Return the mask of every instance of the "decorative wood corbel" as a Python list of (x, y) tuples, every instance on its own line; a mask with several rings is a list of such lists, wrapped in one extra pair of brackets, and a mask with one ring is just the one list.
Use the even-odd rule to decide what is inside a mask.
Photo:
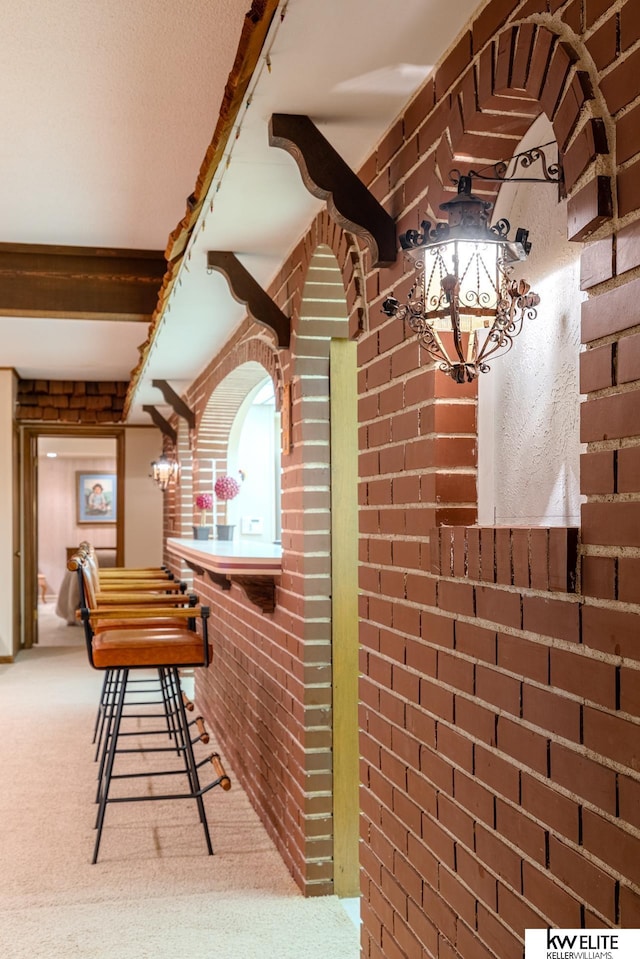
[(213, 583), (221, 587), (223, 591), (230, 591), (231, 587), (231, 580), (226, 576), (207, 569), (206, 574)]
[(242, 589), (249, 600), (260, 608), (263, 613), (273, 613), (275, 609), (275, 581), (273, 577), (256, 575), (250, 576), (243, 576), (234, 574), (231, 578), (232, 582), (237, 583)]
[(173, 409), (176, 414), (186, 420), (190, 430), (194, 430), (196, 423), (196, 417), (194, 413), (174, 390), (166, 380), (154, 379), (152, 382), (152, 386), (159, 389), (162, 393), (165, 400)]
[(186, 564), (196, 575), (205, 576), (213, 583), (218, 586), (224, 591), (230, 591), (233, 583), (239, 585), (250, 602), (259, 607), (263, 613), (273, 613), (275, 609), (276, 584), (273, 576), (226, 574), (218, 573), (208, 569), (206, 570), (190, 559), (185, 560)]
[(162, 433), (170, 439), (174, 446), (177, 444), (177, 432), (155, 407), (151, 405), (143, 405), (142, 410), (149, 414), (154, 423)]
[(246, 306), (248, 311), (255, 321), (275, 332), (278, 346), (285, 349), (290, 345), (290, 320), (240, 262), (234, 253), (226, 251), (209, 251), (207, 255), (207, 270), (220, 272), (227, 280), (231, 292), (236, 300)]
[(287, 151), (297, 163), (304, 183), (313, 196), (326, 201), (330, 214), (341, 227), (363, 238), (371, 249), (374, 267), (391, 266), (397, 260), (397, 239), (394, 221), (364, 184), (326, 139), (307, 115), (276, 114), (271, 115), (269, 126), (269, 144)]

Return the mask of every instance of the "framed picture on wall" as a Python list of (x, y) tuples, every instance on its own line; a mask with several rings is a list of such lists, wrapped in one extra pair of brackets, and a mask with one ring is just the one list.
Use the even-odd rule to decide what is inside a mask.
[(77, 523), (90, 525), (99, 524), (115, 524), (117, 519), (117, 478), (115, 473), (83, 472), (76, 472)]

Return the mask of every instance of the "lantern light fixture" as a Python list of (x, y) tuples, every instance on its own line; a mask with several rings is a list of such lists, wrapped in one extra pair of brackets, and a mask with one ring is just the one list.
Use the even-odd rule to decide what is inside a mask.
[[(448, 223), (421, 222), (422, 232), (411, 229), (400, 237), (401, 246), (414, 263), (416, 278), (405, 305), (392, 296), (383, 301), (382, 310), (387, 316), (405, 320), (429, 353), (439, 364), (439, 368), (458, 383), (471, 382), (481, 373), (489, 370), (488, 359), (509, 351), (525, 317), (535, 318), (539, 298), (524, 280), (513, 280), (510, 276), (513, 262), (526, 259), (530, 249), (527, 230), (519, 229), (513, 241), (509, 239), (510, 223), (503, 218), (490, 227), (488, 223), (493, 204), (471, 194), (471, 177), (460, 176), (457, 197), (439, 206), (448, 213)], [(446, 334), (452, 334), (453, 356), (445, 339)], [(488, 331), (483, 339), (477, 334), (480, 330)]]
[[(520, 333), (525, 318), (535, 319), (540, 299), (528, 282), (511, 278), (514, 262), (525, 260), (531, 249), (527, 230), (521, 228), (509, 239), (510, 223), (504, 218), (489, 226), (493, 203), (471, 193), (473, 179), (556, 183), (562, 193), (562, 172), (558, 163), (548, 164), (544, 151), (550, 144), (544, 144), (493, 166), (490, 172), (472, 170), (466, 177), (452, 170), (452, 182), (457, 182), (458, 194), (439, 208), (447, 213), (448, 222), (421, 221), (421, 230), (410, 230), (399, 237), (406, 256), (413, 261), (416, 278), (404, 305), (392, 295), (382, 303), (382, 313), (406, 321), (440, 369), (458, 383), (470, 382), (490, 368), (488, 360), (504, 355), (512, 348), (514, 338)], [(537, 161), (541, 163), (543, 176), (531, 176), (528, 168)], [(517, 176), (520, 167), (526, 168), (527, 176)]]
[(168, 458), (164, 451), (163, 451), (158, 459), (151, 463), (152, 472), (151, 476), (158, 486), (164, 492), (170, 483), (177, 481), (180, 470), (180, 465), (177, 460)]

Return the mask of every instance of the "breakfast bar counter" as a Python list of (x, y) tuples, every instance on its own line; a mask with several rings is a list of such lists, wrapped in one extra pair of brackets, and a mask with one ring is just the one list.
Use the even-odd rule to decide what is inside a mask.
[(225, 590), (229, 590), (232, 583), (237, 583), (244, 591), (248, 598), (266, 613), (275, 610), (275, 593), (276, 579), (282, 574), (282, 545), (242, 539), (228, 541), (218, 540), (197, 540), (189, 538), (168, 538), (167, 549), (170, 554), (181, 559), (198, 575), (205, 576)]

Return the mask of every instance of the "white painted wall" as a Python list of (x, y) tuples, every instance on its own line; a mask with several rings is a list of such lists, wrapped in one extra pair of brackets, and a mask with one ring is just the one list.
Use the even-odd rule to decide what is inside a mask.
[(151, 478), (151, 462), (157, 459), (162, 449), (162, 438), (160, 432), (154, 428), (128, 428), (125, 435), (125, 457), (124, 564), (128, 566), (145, 566), (160, 565), (162, 561), (163, 494)]
[(116, 524), (77, 525), (76, 472), (114, 473), (116, 469), (116, 439), (102, 440), (103, 444), (110, 447), (110, 457), (82, 455), (83, 444), (90, 451), (92, 442), (89, 438), (77, 438), (75, 442), (74, 455), (63, 455), (59, 452), (55, 459), (42, 454), (42, 440), (38, 441), (38, 571), (46, 577), (47, 595), (57, 595), (66, 573), (66, 549), (87, 540), (97, 547), (116, 547)]
[[(39, 455), (38, 488), (38, 568), (46, 577), (48, 594), (57, 594), (65, 573), (66, 547), (75, 545), (83, 539), (88, 539), (97, 547), (116, 546), (116, 528), (109, 525), (78, 526), (76, 522), (76, 474), (77, 470), (109, 472), (116, 469), (116, 444), (114, 439), (97, 439), (86, 437), (43, 437), (38, 442)], [(158, 455), (162, 445), (161, 435), (155, 428), (128, 428), (125, 433), (124, 520), (124, 563), (133, 566), (160, 565), (162, 553), (162, 493), (150, 478), (150, 464)], [(49, 448), (57, 452), (57, 458), (49, 459), (45, 454)]]
[[(533, 246), (529, 259), (516, 267), (513, 275), (525, 277), (541, 298), (536, 319), (526, 321), (509, 354), (492, 362), (490, 372), (480, 376), (478, 417), (479, 451), (479, 523), (485, 525), (578, 525), (580, 516), (579, 471), (579, 378), (580, 318), (579, 261), (581, 246), (566, 240), (566, 202), (559, 203), (555, 186), (523, 184), (510, 189), (513, 199), (507, 205), (502, 194), (495, 213), (510, 219), (513, 235), (520, 224), (528, 228)], [(544, 129), (535, 143), (544, 143)]]
[(13, 511), (19, 507), (13, 500), (13, 459), (12, 440), (13, 418), (16, 390), (16, 377), (11, 369), (0, 369), (0, 457), (2, 464), (0, 471), (0, 657), (11, 657), (13, 653), (13, 553), (14, 549), (12, 530)]
[[(279, 416), (275, 409), (275, 402), (259, 405), (253, 403), (255, 396), (260, 393), (265, 384), (272, 385), (268, 378), (253, 389), (240, 407), (230, 431), (228, 451), (228, 467), (230, 475), (237, 477), (241, 469), (246, 475), (238, 496), (227, 503), (227, 521), (236, 525), (236, 539), (243, 537), (255, 542), (272, 543), (277, 537), (276, 498), (278, 494), (276, 470), (280, 468), (277, 441), (280, 435)], [(243, 518), (261, 520), (262, 532), (247, 533), (243, 528)]]

